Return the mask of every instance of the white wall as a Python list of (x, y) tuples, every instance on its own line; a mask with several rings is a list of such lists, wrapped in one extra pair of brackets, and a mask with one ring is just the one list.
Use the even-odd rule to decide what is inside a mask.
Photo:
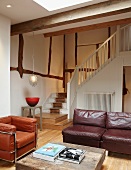
[(121, 52), (121, 56), (123, 59), (123, 65), (125, 69), (125, 73), (126, 87), (129, 91), (126, 95), (123, 96), (123, 111), (127, 112), (131, 112), (131, 52)]
[(125, 69), (125, 77), (126, 87), (128, 90), (127, 94), (123, 96), (124, 100), (122, 101), (124, 102), (123, 105), (124, 106), (123, 111), (127, 112), (131, 112), (131, 103), (130, 105), (131, 101), (131, 66), (126, 66), (124, 67)]
[(1, 117), (5, 116), (10, 115), (10, 20), (5, 17), (0, 15), (0, 75), (1, 79), (0, 84), (0, 117)]
[(121, 57), (117, 57), (109, 64), (99, 72), (91, 79), (87, 82), (79, 89), (78, 88), (77, 103), (78, 108), (82, 108), (86, 109), (85, 106), (84, 95), (87, 93), (91, 92), (102, 93), (102, 92), (107, 93), (115, 93), (114, 100), (114, 111), (122, 111), (122, 85), (123, 75), (122, 77), (123, 69), (123, 60)]
[[(10, 76), (11, 74), (11, 114), (14, 115), (21, 115), (21, 106), (23, 106), (27, 105), (25, 99), (25, 97), (40, 97), (39, 105), (43, 105), (44, 102), (49, 95), (53, 92), (57, 92), (61, 90), (63, 90), (62, 85), (62, 81), (60, 80), (52, 79), (38, 76), (38, 82), (37, 86), (33, 87), (29, 84), (29, 79), (28, 81), (29, 76), (28, 74), (24, 74), (22, 80), (20, 77), (18, 72), (16, 71), (11, 71)], [(23, 61), (23, 68), (28, 70), (32, 70), (32, 61), (33, 47), (34, 49), (34, 54), (35, 52), (34, 59), (34, 71), (37, 72), (44, 74), (47, 74), (48, 70), (49, 47), (49, 38), (44, 38), (44, 36), (42, 35), (35, 35), (34, 38), (30, 35), (24, 35), (24, 40)], [(52, 74), (58, 76), (62, 76), (63, 58), (63, 48), (62, 50), (63, 45), (62, 44), (63, 40), (61, 36), (53, 38), (52, 47), (51, 68), (50, 74)], [(18, 65), (18, 36), (15, 36), (11, 37), (11, 67), (17, 67)]]

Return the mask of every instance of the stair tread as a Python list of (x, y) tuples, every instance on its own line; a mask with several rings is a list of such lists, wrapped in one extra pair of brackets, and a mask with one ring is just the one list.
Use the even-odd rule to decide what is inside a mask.
[(59, 92), (56, 94), (65, 94), (66, 95), (68, 93), (64, 92)]
[(54, 97), (57, 99), (66, 99), (66, 97), (60, 96), (62, 97), (58, 96), (60, 97)]
[[(53, 113), (42, 113), (42, 118), (51, 119), (55, 119), (68, 115), (66, 114)], [(37, 114), (34, 116), (39, 117), (40, 117), (40, 114)]]
[(58, 104), (66, 104), (66, 102), (57, 101), (59, 102), (55, 101), (52, 101), (54, 102), (49, 102), (45, 104), (55, 104), (53, 103)]
[(71, 119), (67, 119), (62, 121), (61, 121), (55, 124), (56, 125), (65, 125), (74, 121)]
[(49, 108), (53, 110), (58, 109), (62, 109), (62, 107), (51, 107), (53, 108)]
[[(64, 102), (60, 102), (59, 102), (56, 101), (51, 103), (55, 104), (62, 104)], [(66, 103), (66, 102), (65, 101), (65, 103)]]

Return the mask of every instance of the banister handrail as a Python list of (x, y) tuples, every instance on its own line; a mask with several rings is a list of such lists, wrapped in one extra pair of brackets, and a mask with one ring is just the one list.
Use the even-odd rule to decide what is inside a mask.
[(100, 45), (100, 47), (96, 50), (87, 58), (86, 58), (78, 68), (82, 67), (80, 66), (82, 65), (88, 60), (96, 53), (110, 40), (112, 39), (112, 37), (116, 35), (116, 32), (110, 36), (104, 43)]
[(120, 28), (121, 30), (129, 26), (131, 26), (131, 22), (130, 24), (124, 26)]
[(121, 28), (120, 27), (122, 40), (121, 43), (121, 47), (120, 51), (130, 51), (131, 49), (131, 43), (130, 39), (131, 33), (131, 22), (130, 24), (126, 25)]

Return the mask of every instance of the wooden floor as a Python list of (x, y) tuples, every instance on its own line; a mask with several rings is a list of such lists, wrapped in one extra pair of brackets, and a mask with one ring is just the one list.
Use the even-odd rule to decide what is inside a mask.
[[(103, 165), (101, 170), (131, 170), (131, 155), (127, 155), (121, 154), (110, 153), (110, 156), (106, 156), (106, 158)], [(62, 138), (61, 131), (55, 130), (44, 130), (42, 131), (43, 132), (39, 131), (38, 136), (38, 148), (45, 144), (49, 142), (62, 142)], [(0, 160), (0, 170), (15, 170), (15, 165), (7, 162), (5, 161)]]

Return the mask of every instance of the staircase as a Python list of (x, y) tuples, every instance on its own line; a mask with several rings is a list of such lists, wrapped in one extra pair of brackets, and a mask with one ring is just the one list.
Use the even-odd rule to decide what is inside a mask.
[[(69, 120), (68, 117), (66, 106), (66, 100), (67, 94), (65, 93), (56, 93), (51, 94), (49, 98), (47, 100), (44, 105), (42, 116), (42, 121), (43, 129), (50, 129), (57, 130), (61, 130), (71, 125), (72, 124), (72, 120)], [(38, 122), (38, 127), (39, 129), (40, 114), (36, 114), (36, 118)]]
[[(72, 118), (73, 116), (73, 112), (74, 108), (77, 108), (79, 101), (78, 99), (83, 101), (84, 104), (84, 97), (82, 97), (80, 96), (82, 95), (79, 95), (78, 97), (78, 91), (86, 84), (86, 86), (88, 86), (87, 82), (91, 80), (93, 78), (100, 72), (109, 64), (115, 59), (119, 57), (120, 56), (120, 52), (130, 51), (131, 49), (130, 34), (131, 36), (131, 24), (130, 24), (121, 28), (120, 26), (117, 26), (117, 31), (112, 35), (96, 50), (89, 56), (83, 62), (79, 67), (76, 67), (72, 77), (68, 83), (67, 86), (67, 100), (68, 104), (67, 104), (69, 112), (69, 118)], [(83, 104), (82, 106), (78, 106), (80, 107), (84, 107)], [(84, 88), (86, 94), (86, 87), (85, 89)], [(81, 97), (81, 99), (79, 97)]]

